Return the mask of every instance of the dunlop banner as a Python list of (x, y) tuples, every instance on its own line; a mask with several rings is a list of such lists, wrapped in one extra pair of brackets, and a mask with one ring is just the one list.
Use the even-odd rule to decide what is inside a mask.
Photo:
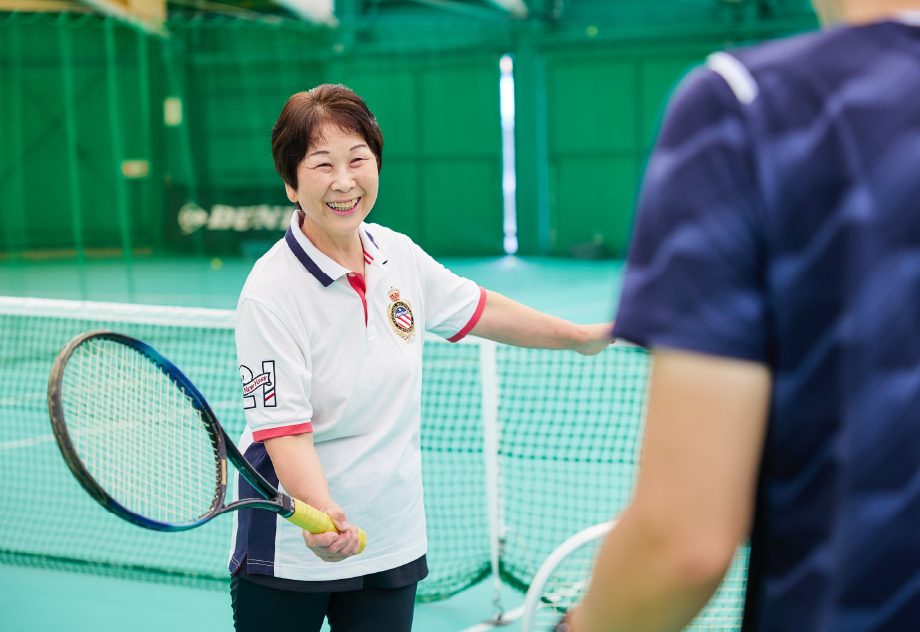
[(259, 256), (284, 234), (289, 225), (294, 206), (283, 196), (274, 191), (267, 195), (266, 191), (244, 189), (209, 193), (201, 196), (200, 200), (194, 200), (184, 188), (174, 187), (171, 191), (166, 230), (167, 239), (172, 247), (179, 251), (218, 256)]

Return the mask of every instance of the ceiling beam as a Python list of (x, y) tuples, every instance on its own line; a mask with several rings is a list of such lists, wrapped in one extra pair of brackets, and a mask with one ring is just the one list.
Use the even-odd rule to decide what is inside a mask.
[(89, 8), (79, 2), (71, 0), (0, 0), (0, 11), (19, 12), (90, 12)]
[(523, 0), (488, 0), (490, 4), (508, 13), (516, 18), (526, 18), (529, 12), (527, 6)]
[(82, 0), (86, 5), (104, 14), (138, 27), (147, 32), (162, 36), (166, 35), (165, 27), (166, 13), (166, 0)]
[(440, 9), (467, 16), (494, 21), (504, 21), (505, 17), (504, 13), (499, 13), (489, 9), (456, 0), (410, 0), (415, 3)]
[(276, 4), (285, 8), (301, 18), (310, 22), (334, 26), (339, 22), (334, 14), (334, 0), (274, 0)]

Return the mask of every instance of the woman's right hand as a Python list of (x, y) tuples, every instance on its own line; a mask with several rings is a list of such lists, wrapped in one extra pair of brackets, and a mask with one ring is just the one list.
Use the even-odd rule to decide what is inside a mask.
[(329, 515), (338, 531), (316, 534), (303, 530), (303, 536), (307, 547), (318, 557), (326, 562), (334, 563), (342, 561), (358, 553), (360, 546), (358, 534), (358, 527), (349, 525), (347, 518), (343, 510), (337, 504), (333, 503), (319, 509)]

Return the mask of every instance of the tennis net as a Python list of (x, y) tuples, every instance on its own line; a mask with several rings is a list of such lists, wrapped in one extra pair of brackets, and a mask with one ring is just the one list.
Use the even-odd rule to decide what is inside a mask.
[[(454, 345), (430, 337), (425, 340), (422, 415), (422, 451), (431, 574), (419, 587), (420, 600), (440, 599), (458, 592), (495, 572), (511, 585), (524, 590), (544, 559), (569, 536), (586, 526), (608, 520), (624, 508), (632, 493), (640, 447), (649, 359), (641, 348), (617, 345), (597, 356), (514, 348), (483, 341)], [(244, 426), (231, 311), (29, 299), (0, 298), (0, 379), (5, 386), (0, 397), (0, 472), (6, 488), (0, 498), (0, 561), (22, 563), (224, 588), (231, 519), (217, 519), (198, 529), (176, 533), (146, 532), (103, 511), (77, 484), (61, 459), (48, 420), (46, 387), (55, 355), (72, 336), (91, 329), (111, 329), (146, 341), (171, 360), (198, 386), (231, 437), (239, 436)], [(743, 571), (713, 604), (714, 612), (735, 611), (743, 593)], [(734, 631), (741, 623), (732, 621), (710, 628)]]

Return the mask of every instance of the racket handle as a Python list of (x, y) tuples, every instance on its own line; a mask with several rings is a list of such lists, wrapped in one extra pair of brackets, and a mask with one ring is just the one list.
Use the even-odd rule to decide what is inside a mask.
[[(292, 498), (294, 509), (294, 513), (287, 517), (288, 520), (301, 528), (313, 533), (335, 532), (337, 530), (332, 520), (329, 515), (316, 509), (304, 502)], [(365, 549), (367, 537), (365, 532), (359, 528), (358, 531), (360, 546), (358, 553), (361, 553)]]

